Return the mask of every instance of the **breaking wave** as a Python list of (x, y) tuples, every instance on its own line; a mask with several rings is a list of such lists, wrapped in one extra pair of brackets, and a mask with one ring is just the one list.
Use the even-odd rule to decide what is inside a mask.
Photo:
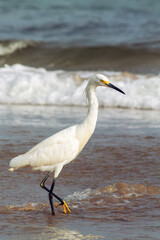
[(18, 40), (9, 40), (7, 41), (0, 41), (0, 56), (2, 56), (9, 55), (17, 51), (18, 50), (26, 48), (30, 46), (34, 46), (36, 44), (32, 41)]
[[(88, 105), (83, 94), (83, 93), (87, 83), (87, 78), (96, 73), (92, 71), (79, 71), (69, 72), (60, 70), (54, 71), (48, 71), (43, 68), (36, 68), (28, 67), (18, 64), (11, 66), (6, 66), (0, 69), (0, 104), (20, 104), (24, 105), (28, 104), (33, 105), (49, 105), (84, 106)], [(138, 75), (125, 72), (111, 72), (104, 71), (100, 72), (108, 76), (111, 82), (124, 91), (127, 95), (123, 95), (113, 90), (105, 88), (97, 88), (97, 95), (100, 107), (128, 108), (135, 109), (147, 109), (160, 110), (160, 75)]]

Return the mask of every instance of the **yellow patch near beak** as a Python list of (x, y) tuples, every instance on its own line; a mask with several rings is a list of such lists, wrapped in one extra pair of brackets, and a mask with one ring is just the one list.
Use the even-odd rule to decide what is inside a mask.
[(100, 80), (102, 84), (107, 85), (111, 82), (108, 81), (102, 80)]

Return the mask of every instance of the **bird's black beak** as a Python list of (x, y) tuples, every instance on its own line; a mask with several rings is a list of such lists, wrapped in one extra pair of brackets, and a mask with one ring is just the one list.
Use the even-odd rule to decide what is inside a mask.
[(109, 83), (108, 85), (107, 83), (107, 86), (116, 90), (122, 93), (123, 94), (125, 94), (122, 90), (113, 85), (114, 84)]

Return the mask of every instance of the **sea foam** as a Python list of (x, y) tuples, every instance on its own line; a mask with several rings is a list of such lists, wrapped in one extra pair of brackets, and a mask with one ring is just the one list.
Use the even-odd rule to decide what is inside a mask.
[[(14, 104), (47, 105), (55, 105), (78, 106), (86, 106), (87, 102), (84, 96), (84, 90), (87, 84), (87, 78), (96, 73), (96, 72), (79, 71), (73, 72), (68, 72), (60, 70), (56, 71), (48, 71), (42, 68), (36, 68), (28, 67), (18, 64), (11, 66), (6, 66), (0, 69), (0, 104)], [(160, 75), (155, 76), (137, 75), (128, 73), (100, 71), (104, 74), (107, 75), (111, 83), (123, 90), (127, 94), (124, 95), (111, 89), (103, 87), (97, 89), (96, 93), (101, 107), (116, 107), (138, 109), (151, 109), (160, 110)]]

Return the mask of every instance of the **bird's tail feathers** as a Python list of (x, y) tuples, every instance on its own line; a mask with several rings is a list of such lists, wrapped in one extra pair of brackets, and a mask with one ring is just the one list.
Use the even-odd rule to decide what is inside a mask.
[(9, 165), (10, 167), (9, 171), (11, 171), (11, 172), (19, 168), (27, 166), (30, 164), (30, 160), (28, 156), (24, 154), (23, 154), (21, 155), (20, 155), (12, 159), (11, 160)]

